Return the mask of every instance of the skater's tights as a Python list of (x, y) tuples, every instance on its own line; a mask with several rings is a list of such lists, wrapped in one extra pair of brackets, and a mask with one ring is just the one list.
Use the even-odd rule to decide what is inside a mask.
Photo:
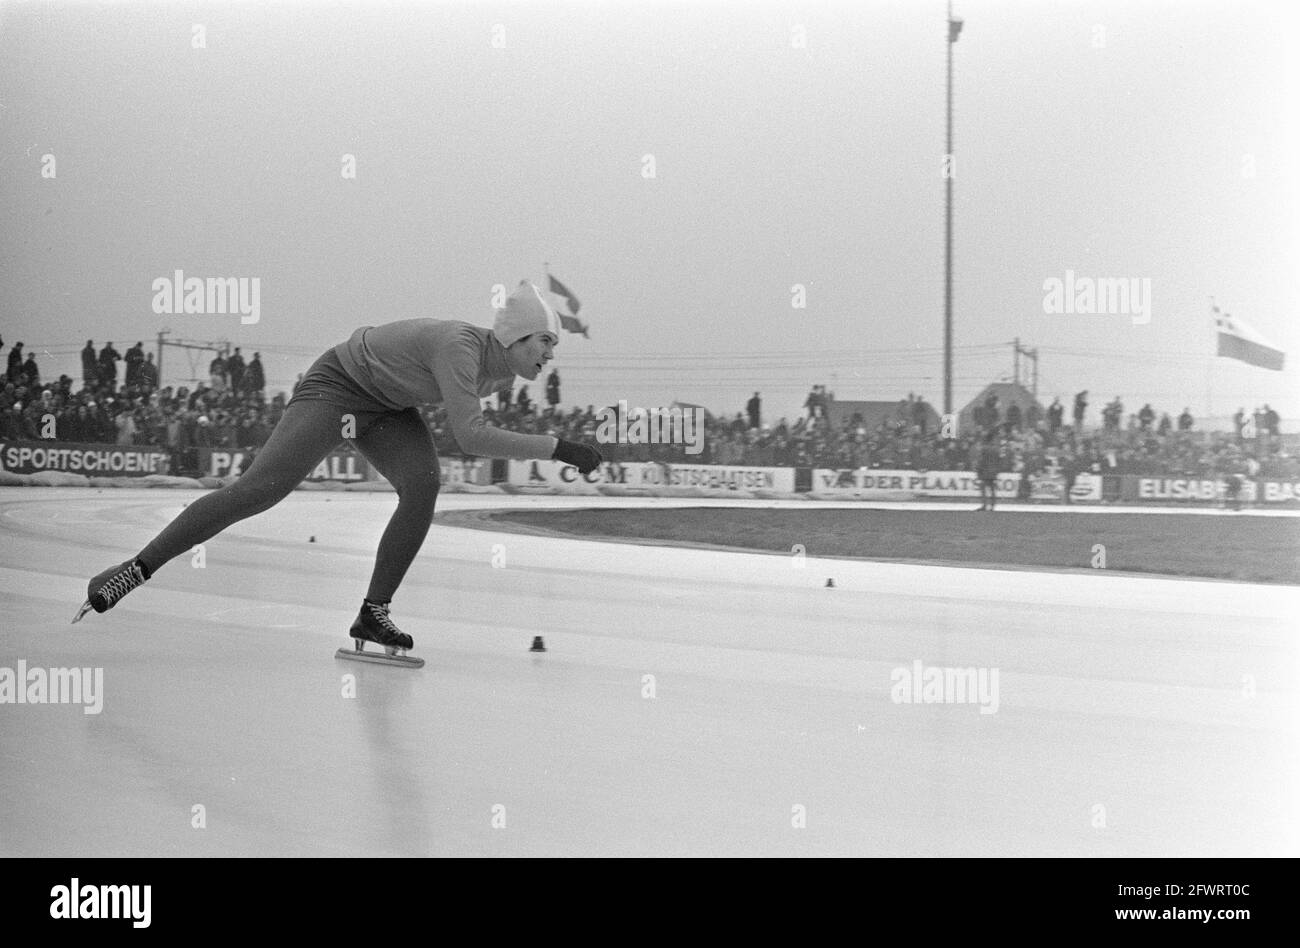
[[(323, 401), (297, 399), (291, 402), (268, 440), (243, 476), (229, 485), (205, 495), (185, 508), (138, 556), (152, 574), (175, 557), (214, 537), (228, 526), (273, 507), (306, 477), (342, 439), (343, 409)], [(415, 408), (367, 415), (354, 443), (363, 456), (394, 485), (400, 501), (381, 539), (366, 599), (390, 601), (427, 535), (440, 485), (438, 457), (426, 423)]]

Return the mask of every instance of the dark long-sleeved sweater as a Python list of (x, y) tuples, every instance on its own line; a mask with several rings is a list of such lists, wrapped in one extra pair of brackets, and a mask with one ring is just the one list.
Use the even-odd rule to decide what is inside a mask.
[(466, 453), (479, 456), (517, 459), (550, 458), (558, 441), (552, 436), (519, 434), (488, 425), (481, 412), (481, 399), (510, 386), (515, 378), (506, 361), (505, 349), (490, 330), (460, 321), (419, 318), (360, 328), (334, 350), (345, 370), (371, 397), (395, 410), (425, 404), (444, 404), (455, 440)]

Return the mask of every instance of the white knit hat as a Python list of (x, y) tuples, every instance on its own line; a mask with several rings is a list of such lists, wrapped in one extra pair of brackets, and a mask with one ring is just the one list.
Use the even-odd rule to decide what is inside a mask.
[(508, 347), (516, 341), (534, 333), (550, 332), (558, 342), (560, 335), (560, 322), (555, 310), (547, 303), (538, 287), (526, 281), (522, 281), (518, 288), (507, 300), (505, 306), (497, 311), (493, 328), (494, 334), (504, 347)]

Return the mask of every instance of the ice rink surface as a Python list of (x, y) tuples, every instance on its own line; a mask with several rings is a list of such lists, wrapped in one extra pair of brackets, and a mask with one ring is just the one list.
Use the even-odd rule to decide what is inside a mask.
[[(102, 713), (71, 704), (0, 704), (0, 854), (9, 856), (442, 855), (1246, 856), (1299, 854), (1298, 588), (1107, 574), (937, 567), (707, 551), (517, 535), (436, 525), (392, 606), (427, 665), (418, 671), (335, 660), (368, 582), (374, 549), (396, 499), (388, 494), (301, 492), (206, 544), (203, 568), (181, 556), (109, 613), (69, 626), (90, 576), (133, 555), (197, 492), (18, 488), (0, 491), (0, 668), (103, 668)], [(915, 664), (998, 671), (996, 714), (973, 703), (906, 704), (891, 700), (894, 673)], [(440, 511), (479, 507), (633, 505), (638, 500), (443, 495)], [(534, 635), (544, 636), (546, 654), (528, 652)]]

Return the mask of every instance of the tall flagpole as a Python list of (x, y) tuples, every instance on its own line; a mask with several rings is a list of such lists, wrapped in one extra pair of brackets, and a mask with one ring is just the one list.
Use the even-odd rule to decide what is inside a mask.
[(947, 15), (947, 89), (946, 112), (945, 193), (945, 268), (944, 301), (944, 387), (943, 400), (945, 416), (953, 412), (952, 393), (953, 374), (952, 359), (953, 317), (952, 312), (952, 198), (954, 178), (952, 97), (953, 79), (953, 46), (961, 30), (962, 20), (954, 20), (952, 13), (952, 1), (948, 0)]
[[(1217, 353), (1217, 342), (1215, 352), (1211, 354), (1207, 361), (1206, 386), (1206, 402), (1205, 423), (1207, 426), (1212, 415), (1212, 371)], [(1212, 314), (1216, 312), (1217, 307), (1212, 296), (1211, 298)], [(1215, 324), (1216, 340), (1218, 327), (1216, 320)]]

